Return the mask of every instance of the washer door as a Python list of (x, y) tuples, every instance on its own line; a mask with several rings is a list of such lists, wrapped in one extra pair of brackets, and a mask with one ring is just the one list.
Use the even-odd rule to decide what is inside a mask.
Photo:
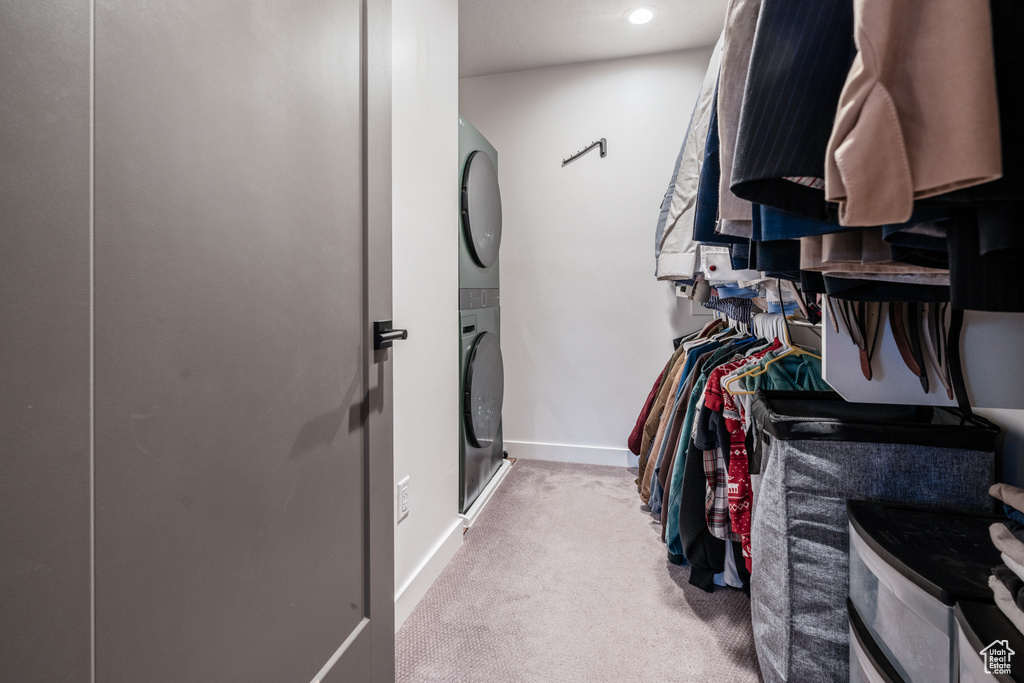
[(461, 208), (463, 227), (467, 244), (474, 259), (481, 267), (490, 267), (497, 261), (500, 244), (502, 225), (501, 201), (496, 169), (489, 155), (479, 150), (471, 153), (466, 162), (462, 183)]
[(475, 341), (468, 357), (465, 381), (464, 402), (463, 408), (467, 434), (474, 447), (485, 447), (491, 444), (497, 436), (501, 421), (504, 377), (502, 356), (497, 336), (489, 332), (483, 332)]

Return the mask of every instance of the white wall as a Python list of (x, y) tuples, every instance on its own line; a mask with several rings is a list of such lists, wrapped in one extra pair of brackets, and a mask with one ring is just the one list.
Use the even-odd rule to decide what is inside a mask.
[[(512, 456), (626, 464), (625, 442), (650, 387), (671, 352), (671, 338), (698, 327), (707, 317), (690, 319), (690, 302), (676, 299), (670, 284), (654, 280), (654, 234), (660, 206), (710, 57), (711, 48), (550, 68), (460, 80), (459, 109), (493, 144), (498, 152), (504, 219), (501, 258), (502, 343), (506, 372), (506, 392), (503, 419), (506, 448)], [(608, 139), (608, 156), (602, 160), (596, 151), (562, 169), (560, 161), (602, 136)]]
[(458, 515), (458, 288), (457, 134), (458, 0), (395, 0), (393, 8), (393, 208), (394, 224), (393, 269), (395, 326), (410, 329), (410, 339), (397, 343), (392, 350), (394, 366), (395, 482), (410, 476), (410, 515), (395, 527), (396, 629), (404, 620), (462, 541), (462, 525)]
[(1001, 428), (1001, 434), (997, 441), (997, 459), (998, 465), (996, 475), (997, 481), (1003, 481), (1019, 487), (1024, 487), (1024, 409), (985, 409), (975, 411)]

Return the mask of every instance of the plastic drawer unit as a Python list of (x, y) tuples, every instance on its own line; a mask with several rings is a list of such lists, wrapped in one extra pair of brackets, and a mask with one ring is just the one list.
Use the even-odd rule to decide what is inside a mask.
[(888, 660), (887, 656), (878, 646), (864, 625), (851, 601), (848, 598), (847, 603), (850, 631), (850, 672), (849, 683), (903, 683), (904, 680)]
[(959, 683), (989, 683), (993, 681), (1018, 682), (1024, 681), (1024, 638), (1009, 619), (996, 606), (965, 602), (957, 604), (955, 612), (957, 631), (957, 646), (959, 658)]
[(992, 593), (987, 583), (992, 566), (1000, 562), (999, 554), (989, 539), (988, 527), (997, 517), (938, 513), (926, 510), (859, 501), (848, 501), (850, 527), (850, 623), (862, 625), (860, 652), (851, 646), (851, 671), (857, 668), (865, 652), (876, 651), (882, 655), (898, 678), (865, 678), (861, 680), (902, 680), (914, 683), (957, 682), (955, 606), (958, 601), (992, 602)]

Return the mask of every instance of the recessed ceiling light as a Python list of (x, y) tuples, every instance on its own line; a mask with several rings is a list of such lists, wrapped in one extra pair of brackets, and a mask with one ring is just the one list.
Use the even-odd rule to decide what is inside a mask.
[(627, 14), (627, 18), (630, 23), (638, 25), (650, 22), (654, 16), (654, 11), (650, 8), (644, 7), (641, 7), (630, 10)]

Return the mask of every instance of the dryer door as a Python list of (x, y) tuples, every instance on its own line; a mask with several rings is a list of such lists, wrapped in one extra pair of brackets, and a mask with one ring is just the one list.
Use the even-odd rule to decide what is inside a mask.
[(502, 223), (501, 201), (496, 168), (487, 152), (477, 150), (470, 154), (466, 162), (462, 181), (461, 212), (465, 238), (474, 259), (481, 267), (490, 267), (497, 261), (501, 237)]
[(467, 363), (463, 409), (467, 435), (475, 447), (485, 447), (492, 443), (497, 436), (501, 421), (504, 381), (502, 356), (497, 336), (489, 332), (485, 332), (477, 337), (470, 352)]

